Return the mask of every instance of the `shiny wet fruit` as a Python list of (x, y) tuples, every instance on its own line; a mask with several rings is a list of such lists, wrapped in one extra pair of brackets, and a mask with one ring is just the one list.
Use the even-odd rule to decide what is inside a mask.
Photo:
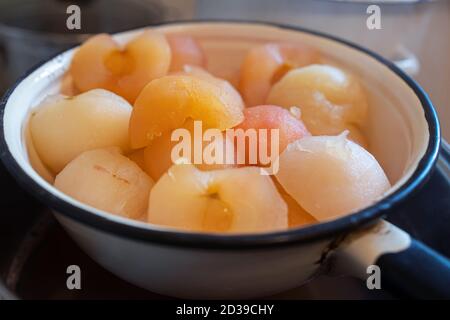
[(73, 97), (61, 96), (51, 96), (44, 100), (32, 113), (29, 124), (31, 136), (37, 153), (44, 164), (55, 174), (61, 171), (68, 163), (82, 152), (98, 148), (114, 146), (120, 147), (124, 151), (128, 149), (128, 125), (132, 109), (129, 103), (117, 95), (102, 89), (95, 89)]
[(236, 168), (211, 171), (201, 171), (189, 164), (177, 164), (170, 168), (155, 185), (150, 195), (148, 221), (152, 223), (192, 231), (239, 232), (260, 232), (285, 229), (288, 225), (287, 207), (269, 176), (261, 175), (259, 169), (255, 167)]
[(318, 51), (303, 45), (290, 43), (269, 43), (249, 50), (242, 64), (240, 74), (239, 88), (247, 105), (254, 106), (264, 104), (271, 87), (286, 73), (292, 69), (320, 62), (321, 57)]
[(170, 71), (182, 71), (185, 65), (204, 67), (206, 66), (206, 57), (200, 45), (194, 38), (190, 36), (180, 35), (168, 35), (167, 39), (171, 49), (171, 58)]
[(56, 188), (75, 199), (98, 209), (128, 218), (142, 220), (146, 220), (149, 192), (153, 185), (153, 181), (133, 162), (121, 154), (119, 149), (111, 148), (107, 149), (100, 149), (84, 152), (69, 163), (56, 177), (54, 184)]
[(132, 148), (141, 148), (151, 144), (154, 139), (183, 125), (187, 119), (200, 120), (205, 129), (210, 128), (216, 128), (223, 131), (240, 123), (243, 119), (241, 101), (237, 101), (234, 96), (215, 83), (198, 77), (183, 75), (170, 75), (152, 81), (144, 88), (135, 102), (129, 125), (130, 142)]
[(342, 134), (338, 136), (316, 136), (303, 138), (289, 145), (280, 157), (280, 167), (276, 177), (284, 189), (298, 204), (319, 221), (327, 220), (351, 213), (370, 205), (379, 199), (390, 187), (390, 183), (383, 170), (375, 158), (367, 151), (357, 144), (347, 139), (346, 134)]
[(351, 126), (357, 127), (364, 127), (367, 118), (368, 108), (367, 98), (364, 90), (358, 79), (351, 75), (335, 67), (327, 65), (312, 65), (306, 67), (295, 69), (289, 72), (277, 83), (271, 89), (267, 99), (267, 103), (279, 105), (286, 108), (294, 106), (298, 107), (301, 111), (303, 121), (312, 135), (334, 135), (339, 134), (346, 129), (352, 130)]
[[(245, 144), (246, 150), (245, 149), (246, 164), (256, 164), (249, 162), (252, 152), (255, 158), (260, 159), (262, 155), (259, 154), (262, 152), (268, 156), (276, 156), (284, 150), (287, 145), (303, 137), (311, 135), (302, 121), (288, 110), (278, 106), (272, 105), (261, 105), (244, 109), (244, 121), (234, 128), (241, 129), (247, 132), (247, 130), (255, 130), (257, 137), (255, 145), (252, 146), (250, 140)], [(277, 147), (273, 149), (278, 151), (277, 155), (272, 155), (272, 142), (276, 143)], [(239, 144), (243, 142), (236, 138), (236, 150), (239, 151)], [(277, 130), (277, 135), (272, 137), (272, 130)], [(266, 148), (262, 149), (264, 145)], [(260, 140), (265, 140), (264, 142)]]
[(122, 47), (108, 34), (99, 34), (89, 39), (84, 43), (80, 47), (75, 53), (70, 68), (70, 73), (76, 88), (82, 92), (97, 88), (102, 88), (113, 92), (123, 97), (132, 104), (144, 86), (152, 80), (165, 75), (169, 69), (171, 58), (171, 52), (170, 47), (164, 35), (154, 31), (147, 30), (142, 33)]
[[(194, 128), (194, 122), (188, 119), (179, 129), (185, 129), (189, 134), (189, 150), (188, 154), (172, 154), (174, 150), (179, 143), (187, 142), (182, 139), (178, 140), (172, 140), (172, 132), (168, 132), (157, 138), (150, 145), (143, 149), (143, 160), (145, 171), (156, 181), (182, 156), (201, 170), (211, 170), (227, 168), (234, 166), (235, 162), (234, 158), (235, 156), (233, 143), (231, 139), (227, 139), (223, 133), (220, 139), (212, 139), (212, 141), (204, 141), (203, 134)], [(214, 150), (221, 152), (221, 156), (217, 157), (218, 162), (212, 163), (208, 163), (203, 155), (208, 155), (207, 150)]]

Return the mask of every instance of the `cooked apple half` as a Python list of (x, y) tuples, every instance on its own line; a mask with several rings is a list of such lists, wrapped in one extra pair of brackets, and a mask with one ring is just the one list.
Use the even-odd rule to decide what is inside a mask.
[(368, 206), (381, 197), (390, 187), (390, 183), (383, 170), (375, 158), (367, 151), (357, 144), (347, 139), (346, 133), (336, 136), (314, 136), (301, 139), (289, 145), (280, 157), (279, 170), (276, 177), (286, 192), (294, 198), (298, 204), (319, 221), (329, 220), (350, 213)]
[(183, 125), (187, 119), (201, 120), (204, 128), (216, 128), (222, 130), (233, 127), (241, 122), (243, 118), (241, 101), (236, 101), (235, 96), (216, 83), (202, 78), (186, 75), (170, 75), (152, 81), (142, 90), (135, 103), (131, 117), (129, 130), (131, 147), (136, 149), (150, 145), (154, 139)]
[(120, 149), (116, 148), (109, 148), (105, 149), (100, 149), (84, 152), (73, 160), (57, 175), (54, 183), (55, 187), (70, 196), (82, 202), (102, 210), (125, 217), (141, 220), (146, 220), (149, 192), (153, 185), (153, 181), (132, 161), (120, 153)]
[(262, 175), (259, 168), (253, 167), (235, 168), (210, 171), (202, 171), (190, 164), (175, 164), (161, 178), (155, 185), (150, 194), (148, 222), (193, 231), (240, 232), (260, 232), (287, 229), (288, 225), (287, 207), (272, 181), (269, 175)]
[(43, 163), (55, 174), (61, 171), (68, 163), (82, 152), (98, 148), (115, 146), (119, 147), (124, 151), (128, 149), (128, 124), (132, 108), (127, 101), (113, 93), (100, 89), (95, 89), (73, 97), (69, 97), (60, 95), (48, 97), (32, 112), (29, 122), (31, 136), (35, 149)]
[(100, 34), (95, 36), (84, 42), (81, 46), (75, 53), (69, 71), (78, 90), (83, 92), (97, 88), (102, 88), (113, 92), (123, 97), (132, 104), (144, 86), (152, 80), (160, 77), (166, 74), (169, 69), (171, 58), (171, 49), (164, 35), (154, 31), (146, 30), (122, 47), (108, 34)]

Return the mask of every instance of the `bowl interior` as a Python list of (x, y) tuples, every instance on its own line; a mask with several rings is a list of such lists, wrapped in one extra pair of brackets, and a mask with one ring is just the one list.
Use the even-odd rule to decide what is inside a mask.
[[(364, 129), (369, 141), (369, 149), (381, 164), (393, 186), (387, 193), (391, 193), (403, 185), (414, 172), (428, 145), (429, 137), (428, 127), (420, 100), (411, 88), (400, 76), (371, 56), (344, 43), (305, 32), (266, 25), (235, 23), (181, 23), (154, 27), (166, 33), (188, 34), (195, 36), (207, 54), (209, 68), (213, 73), (236, 83), (236, 76), (241, 62), (247, 50), (253, 46), (270, 41), (288, 41), (308, 44), (320, 50), (333, 60), (358, 76), (367, 90), (370, 102), (369, 121), (368, 126)], [(28, 176), (56, 197), (109, 219), (133, 225), (143, 225), (143, 223), (111, 215), (83, 204), (61, 193), (39, 175), (30, 164), (25, 141), (25, 133), (26, 123), (30, 110), (48, 95), (61, 92), (64, 85), (63, 76), (67, 70), (74, 50), (70, 50), (54, 58), (38, 68), (22, 80), (9, 97), (4, 109), (4, 136), (11, 154)], [(115, 35), (118, 42), (125, 43), (142, 30), (138, 30)], [(149, 228), (166, 229), (158, 226), (145, 225)]]

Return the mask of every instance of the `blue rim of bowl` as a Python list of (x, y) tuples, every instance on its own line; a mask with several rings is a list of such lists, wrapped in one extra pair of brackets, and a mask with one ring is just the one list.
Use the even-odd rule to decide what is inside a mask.
[(429, 97), (417, 83), (391, 62), (370, 50), (348, 41), (334, 36), (296, 26), (261, 21), (225, 19), (227, 20), (192, 20), (174, 21), (155, 24), (148, 27), (176, 24), (209, 23), (223, 23), (250, 24), (268, 26), (306, 33), (335, 41), (347, 46), (358, 50), (372, 57), (387, 67), (396, 74), (414, 91), (421, 103), (428, 126), (429, 134), (429, 141), (426, 151), (413, 174), (399, 189), (371, 206), (335, 220), (274, 232), (236, 235), (184, 232), (173, 229), (169, 230), (158, 230), (143, 226), (134, 226), (121, 223), (93, 213), (66, 202), (43, 188), (39, 184), (26, 174), (11, 154), (4, 136), (4, 109), (9, 97), (18, 85), (30, 74), (44, 63), (53, 59), (59, 54), (36, 65), (20, 78), (16, 82), (6, 93), (0, 102), (0, 156), (7, 169), (15, 178), (21, 186), (51, 208), (69, 218), (96, 229), (127, 238), (162, 245), (209, 249), (264, 249), (317, 241), (345, 234), (357, 228), (365, 226), (384, 216), (398, 204), (420, 188), (427, 180), (437, 160), (440, 144), (440, 133), (438, 116)]

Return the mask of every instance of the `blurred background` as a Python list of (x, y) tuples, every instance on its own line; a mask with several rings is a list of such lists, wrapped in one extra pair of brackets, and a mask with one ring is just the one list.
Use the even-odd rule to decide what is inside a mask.
[[(0, 93), (4, 92), (18, 77), (35, 64), (50, 56), (83, 40), (90, 34), (101, 32), (115, 32), (165, 21), (193, 19), (223, 19), (258, 20), (296, 25), (336, 35), (367, 47), (403, 65), (426, 90), (430, 95), (440, 115), (444, 137), (450, 141), (450, 1), (444, 0), (428, 1), (406, 0), (374, 0), (370, 1), (358, 0), (337, 1), (327, 0), (136, 0), (38, 0), (0, 0)], [(66, 29), (67, 7), (72, 4), (77, 4), (81, 9), (81, 30)], [(369, 30), (366, 25), (366, 21), (369, 16), (366, 11), (369, 4), (378, 4), (381, 9), (381, 30)]]

